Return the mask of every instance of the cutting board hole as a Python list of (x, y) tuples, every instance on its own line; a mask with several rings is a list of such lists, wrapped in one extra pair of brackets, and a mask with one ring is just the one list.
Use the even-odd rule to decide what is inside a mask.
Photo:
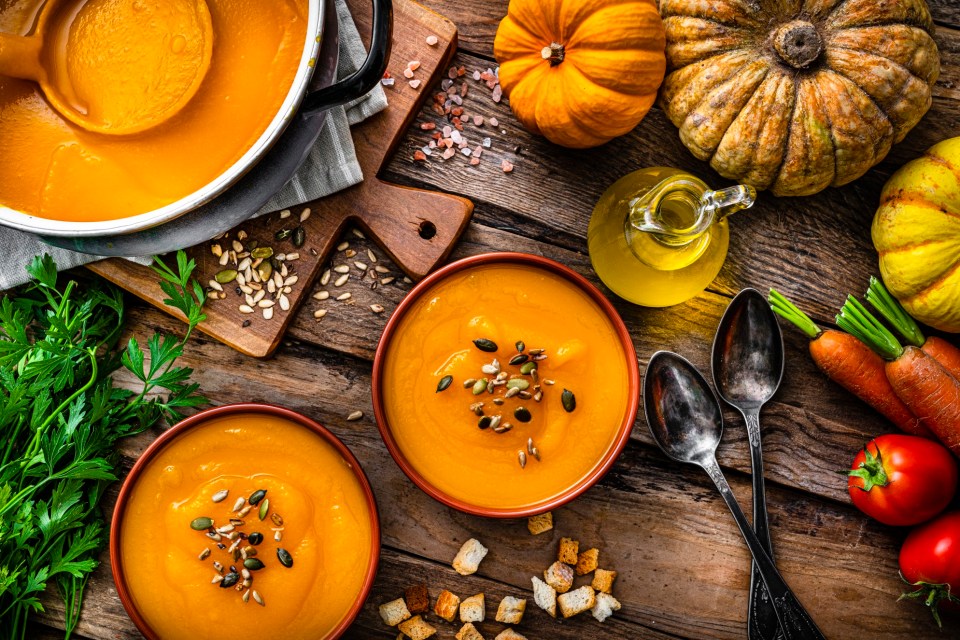
[(427, 221), (422, 221), (419, 226), (419, 236), (425, 240), (430, 240), (435, 237), (437, 233), (437, 229), (434, 223)]

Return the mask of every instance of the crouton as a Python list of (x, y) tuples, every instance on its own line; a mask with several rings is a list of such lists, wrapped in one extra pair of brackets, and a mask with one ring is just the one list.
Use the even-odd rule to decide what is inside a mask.
[(620, 602), (610, 594), (602, 592), (596, 594), (596, 602), (591, 611), (594, 618), (603, 623), (606, 618), (610, 617), (616, 611), (620, 610), (621, 606)]
[(460, 620), (463, 622), (483, 622), (485, 618), (485, 597), (483, 593), (480, 593), (464, 599), (460, 605)]
[(529, 532), (533, 535), (538, 535), (553, 529), (553, 516), (552, 512), (547, 512), (547, 513), (536, 515), (529, 518), (527, 524)]
[(612, 590), (612, 585), (617, 576), (617, 572), (597, 568), (595, 571), (591, 586), (597, 591), (610, 594)]
[(519, 624), (524, 614), (526, 605), (526, 600), (510, 596), (506, 596), (501, 601), (496, 616), (496, 621), (508, 624)]
[(573, 591), (558, 596), (558, 604), (561, 612), (564, 618), (569, 618), (592, 608), (596, 603), (595, 591), (589, 586), (583, 586)]
[(481, 562), (488, 552), (488, 549), (481, 544), (478, 540), (472, 538), (463, 544), (452, 564), (453, 568), (461, 575), (470, 575), (476, 572)]
[(557, 561), (544, 571), (544, 581), (559, 593), (566, 593), (572, 587), (574, 579), (574, 572), (571, 567), (561, 562)]
[(527, 640), (527, 638), (512, 629), (507, 628), (495, 637), (495, 640)]
[(579, 541), (564, 537), (560, 539), (558, 557), (559, 561), (569, 565), (576, 565), (578, 560)]
[(400, 623), (399, 627), (402, 632), (413, 640), (424, 640), (432, 636), (437, 633), (437, 629), (427, 623), (419, 615)]
[(471, 622), (466, 622), (456, 635), (456, 640), (484, 640), (484, 638)]
[(405, 597), (406, 605), (411, 614), (419, 614), (426, 613), (429, 608), (429, 594), (426, 585), (421, 583), (405, 588)]
[(380, 605), (379, 612), (385, 624), (392, 627), (410, 618), (411, 614), (402, 598)]
[(439, 595), (434, 606), (434, 613), (439, 617), (451, 623), (456, 616), (460, 602), (460, 598), (448, 590), (443, 590)]
[(582, 552), (579, 554), (575, 569), (576, 575), (582, 576), (590, 573), (597, 569), (598, 565), (598, 561), (599, 549), (593, 548)]
[(557, 601), (557, 592), (553, 587), (538, 578), (535, 575), (532, 579), (534, 598), (535, 604), (553, 617), (556, 617)]

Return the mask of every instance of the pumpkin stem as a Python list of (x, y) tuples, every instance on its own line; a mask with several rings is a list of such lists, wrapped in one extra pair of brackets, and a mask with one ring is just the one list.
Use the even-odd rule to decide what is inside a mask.
[(787, 64), (795, 68), (800, 69), (807, 67), (819, 57), (824, 50), (822, 38), (814, 25), (804, 20), (795, 20), (779, 26), (773, 34), (773, 46), (780, 58)]
[(563, 45), (553, 41), (549, 46), (545, 47), (541, 50), (541, 55), (544, 60), (548, 60), (551, 66), (557, 66), (564, 60), (565, 54), (565, 49)]

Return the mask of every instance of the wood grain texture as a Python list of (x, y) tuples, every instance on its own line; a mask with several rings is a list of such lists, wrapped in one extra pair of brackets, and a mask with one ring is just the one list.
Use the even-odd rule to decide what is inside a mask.
[[(216, 404), (243, 401), (278, 402), (302, 412), (327, 426), (351, 448), (367, 473), (378, 499), (385, 549), (375, 587), (350, 637), (388, 637), (376, 611), (379, 604), (400, 596), (403, 588), (416, 581), (426, 581), (434, 596), (445, 587), (464, 597), (483, 590), (494, 607), (503, 595), (529, 597), (530, 580), (552, 562), (560, 536), (570, 536), (601, 550), (600, 565), (620, 572), (613, 591), (625, 608), (603, 626), (586, 615), (558, 624), (531, 605), (519, 629), (531, 638), (743, 638), (749, 568), (747, 553), (727, 510), (702, 472), (669, 461), (643, 442), (631, 442), (611, 472), (583, 497), (556, 512), (556, 529), (542, 536), (530, 537), (524, 520), (500, 521), (468, 516), (434, 502), (410, 483), (391, 459), (370, 417), (369, 363), (303, 343), (284, 345), (269, 364), (246, 357), (217, 342), (200, 339), (187, 345), (183, 363), (196, 369), (196, 379)], [(830, 638), (853, 638), (862, 633), (883, 640), (943, 638), (922, 608), (894, 601), (902, 586), (896, 574), (896, 552), (902, 533), (866, 520), (849, 506), (815, 499), (805, 492), (772, 486), (769, 493), (774, 546), (782, 571)], [(112, 587), (107, 563), (93, 575), (79, 631), (92, 638), (138, 638)], [(491, 548), (476, 577), (462, 578), (448, 566), (462, 543), (472, 536)], [(158, 311), (144, 309), (134, 312), (132, 326), (142, 340), (156, 328), (176, 331), (176, 322)], [(125, 440), (120, 447), (125, 472), (155, 436), (157, 431)], [(731, 471), (731, 485), (744, 505), (749, 498), (749, 477)], [(43, 619), (56, 627), (60, 609), (57, 602), (47, 599)], [(345, 415), (358, 408), (366, 413), (364, 420), (348, 423)], [(456, 628), (433, 618), (449, 638)], [(121, 386), (134, 386), (131, 376), (118, 376)], [(116, 486), (105, 507), (108, 514), (116, 496)]]
[[(367, 180), (344, 191), (294, 209), (294, 217), (279, 221), (276, 213), (253, 220), (233, 230), (220, 244), (226, 248), (241, 229), (262, 246), (285, 245), (283, 251), (296, 252), (289, 242), (277, 243), (272, 236), (277, 230), (298, 226), (297, 215), (306, 207), (313, 213), (303, 224), (308, 242), (299, 251), (300, 259), (291, 265), (300, 281), (287, 296), (292, 311), (300, 305), (305, 287), (317, 277), (324, 258), (331, 252), (336, 238), (347, 224), (356, 224), (371, 234), (409, 275), (419, 279), (435, 268), (447, 255), (468, 222), (473, 206), (466, 198), (389, 184), (376, 177), (425, 99), (425, 89), (443, 72), (457, 45), (456, 27), (448, 20), (407, 0), (394, 0), (394, 44), (387, 71), (397, 78), (395, 86), (387, 88), (389, 107), (352, 129), (358, 160)], [(249, 355), (265, 358), (276, 348), (293, 314), (276, 307), (269, 321), (258, 312), (246, 315), (238, 309), (243, 300), (233, 295), (212, 305), (199, 329)], [(89, 269), (167, 311), (152, 270), (117, 258), (90, 265)], [(224, 268), (210, 252), (210, 242), (189, 251), (198, 264), (199, 279), (203, 284)], [(352, 7), (359, 30), (368, 32), (372, 16), (370, 3), (356, 1)], [(403, 71), (414, 58), (422, 63), (416, 74), (424, 86), (417, 91), (404, 80)], [(435, 35), (440, 40), (435, 47), (426, 46), (425, 37)]]

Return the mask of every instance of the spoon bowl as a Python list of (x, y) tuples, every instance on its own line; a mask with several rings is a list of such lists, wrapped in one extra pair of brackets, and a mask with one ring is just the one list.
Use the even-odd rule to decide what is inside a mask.
[(652, 356), (647, 367), (644, 383), (644, 408), (651, 431), (661, 449), (670, 457), (680, 462), (697, 464), (701, 466), (713, 458), (722, 435), (723, 421), (719, 403), (703, 376), (690, 362), (675, 353), (660, 351)]
[(26, 36), (0, 34), (0, 74), (37, 82), (50, 103), (63, 117), (91, 132), (116, 135), (128, 135), (146, 131), (172, 118), (191, 100), (199, 88), (211, 63), (213, 43), (212, 17), (204, 0), (50, 0), (42, 8), (34, 35)]

